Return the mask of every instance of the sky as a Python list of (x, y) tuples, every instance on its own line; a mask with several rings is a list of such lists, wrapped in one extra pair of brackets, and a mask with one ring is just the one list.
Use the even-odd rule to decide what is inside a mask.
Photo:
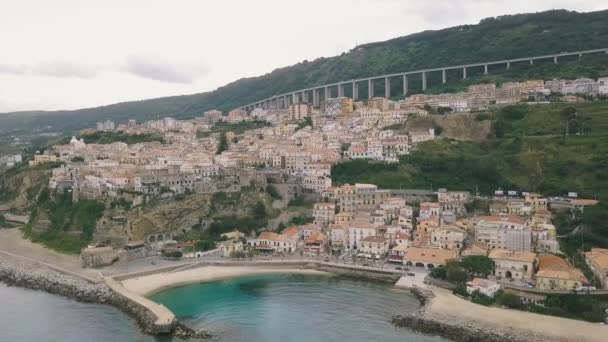
[(585, 12), (608, 8), (605, 0), (512, 0), (508, 1), (490, 0), (206, 0), (101, 0), (93, 1), (71, 0), (0, 0), (0, 111), (76, 109), (126, 101), (210, 91), (240, 78), (261, 75), (301, 61), (337, 55), (360, 44), (389, 39), (425, 30), (439, 29), (462, 24), (474, 24), (487, 17), (560, 8)]

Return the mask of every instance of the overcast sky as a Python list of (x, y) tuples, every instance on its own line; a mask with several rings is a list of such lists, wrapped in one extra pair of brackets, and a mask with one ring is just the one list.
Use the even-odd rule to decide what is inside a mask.
[(124, 101), (209, 91), (242, 77), (264, 74), (276, 68), (323, 56), (331, 56), (347, 51), (358, 44), (389, 39), (429, 29), (437, 29), (462, 24), (473, 24), (486, 17), (559, 8), (581, 11), (590, 11), (608, 8), (605, 0), (566, 1), (556, 0), (329, 0), (173, 0), (103, 0), (93, 1), (71, 0), (0, 0), (0, 112), (39, 109), (49, 110), (82, 108)]

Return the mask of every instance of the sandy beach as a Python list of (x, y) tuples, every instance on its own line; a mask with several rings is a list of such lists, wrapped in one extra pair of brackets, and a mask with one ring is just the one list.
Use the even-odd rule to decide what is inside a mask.
[(493, 307), (487, 307), (475, 304), (453, 295), (449, 290), (432, 287), (431, 289), (435, 295), (427, 304), (425, 315), (452, 322), (463, 322), (491, 330), (529, 332), (530, 336), (540, 337), (544, 336), (559, 341), (584, 341), (603, 342), (608, 340), (608, 326), (581, 321), (520, 311)]
[(87, 269), (82, 268), (82, 263), (78, 255), (72, 255), (60, 253), (52, 250), (41, 244), (34, 243), (29, 240), (24, 238), (21, 231), (16, 228), (11, 229), (0, 229), (0, 250), (9, 253), (32, 260), (47, 263), (91, 278), (95, 278), (99, 277), (99, 270)]
[(206, 266), (187, 270), (175, 272), (167, 272), (132, 278), (124, 280), (122, 282), (123, 287), (129, 291), (144, 296), (148, 296), (165, 289), (195, 283), (212, 281), (242, 276), (252, 275), (275, 274), (295, 274), (318, 275), (331, 275), (330, 273), (309, 269), (303, 269), (283, 267), (276, 267), (266, 266), (262, 267), (224, 266), (220, 267), (216, 266)]

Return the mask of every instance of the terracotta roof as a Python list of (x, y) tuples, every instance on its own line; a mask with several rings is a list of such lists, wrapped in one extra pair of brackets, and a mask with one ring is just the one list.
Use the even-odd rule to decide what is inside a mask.
[(520, 217), (515, 215), (503, 215), (501, 216), (484, 216), (478, 217), (478, 222), (484, 221), (491, 222), (507, 222), (515, 224), (519, 224), (523, 225), (527, 222)]
[(591, 260), (593, 264), (602, 269), (608, 269), (608, 249), (598, 248), (592, 248), (592, 250), (590, 251), (585, 253), (585, 257), (590, 260)]
[(493, 259), (498, 259), (523, 262), (528, 262), (533, 263), (536, 258), (536, 254), (531, 252), (523, 251), (513, 251), (502, 249), (494, 249), (489, 252), (489, 257)]
[(400, 244), (390, 249), (393, 251), (407, 251), (409, 247), (408, 248), (407, 244)]
[(286, 230), (280, 235), (289, 236), (299, 235), (299, 229), (297, 228), (290, 228)]
[(580, 270), (573, 268), (570, 267), (566, 268), (558, 268), (554, 269), (550, 268), (550, 269), (539, 270), (536, 275), (537, 278), (548, 278), (566, 280), (576, 281), (581, 283), (586, 283), (587, 281), (586, 277), (582, 273)]
[(306, 243), (311, 243), (324, 242), (326, 238), (325, 235), (320, 232), (313, 232), (305, 242)]
[(539, 270), (547, 269), (552, 268), (569, 268), (570, 266), (566, 260), (560, 257), (554, 255), (548, 254), (544, 254), (546, 255), (539, 255), (538, 258), (538, 266)]
[(410, 247), (405, 253), (404, 260), (408, 261), (422, 262), (444, 264), (449, 260), (457, 257), (457, 252), (452, 250), (447, 250), (430, 248)]
[(600, 202), (599, 201), (591, 199), (572, 199), (570, 200), (571, 204), (576, 205), (588, 206), (589, 205), (595, 205)]
[(374, 236), (368, 236), (362, 239), (363, 242), (368, 242), (383, 243), (388, 241), (388, 239), (384, 237)]
[(486, 279), (479, 278), (475, 278), (471, 281), (467, 282), (467, 285), (470, 286), (485, 288), (487, 288), (496, 285), (497, 283), (493, 281)]

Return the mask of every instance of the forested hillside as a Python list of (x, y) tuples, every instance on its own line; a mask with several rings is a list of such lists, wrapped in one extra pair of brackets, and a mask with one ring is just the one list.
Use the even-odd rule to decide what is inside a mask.
[[(0, 134), (13, 131), (52, 130), (70, 130), (93, 126), (96, 121), (107, 119), (124, 121), (128, 118), (146, 120), (170, 114), (178, 118), (186, 118), (201, 114), (205, 110), (216, 108), (227, 110), (276, 94), (323, 83), (387, 73), (413, 70), (424, 68), (535, 55), (608, 47), (608, 11), (585, 13), (570, 12), (561, 10), (484, 19), (479, 24), (454, 27), (436, 31), (426, 31), (382, 42), (361, 45), (339, 56), (306, 61), (288, 67), (277, 69), (263, 76), (238, 80), (211, 92), (192, 95), (161, 98), (72, 111), (39, 112), (41, 111), (0, 114)], [(583, 76), (595, 77), (608, 74), (608, 59), (605, 55), (585, 56), (580, 62), (577, 58), (563, 60), (556, 66), (549, 61), (531, 66), (525, 64), (513, 66), (509, 72), (492, 70), (490, 76), (483, 76), (480, 71), (471, 70), (467, 82), (492, 81), (500, 82), (513, 79), (565, 77), (572, 78)], [(429, 92), (456, 91), (467, 84), (459, 81), (460, 75), (448, 74), (448, 84), (438, 87), (441, 75), (429, 75)], [(421, 83), (412, 77), (410, 90), (415, 93)], [(382, 92), (381, 87), (377, 87), (378, 93)]]

